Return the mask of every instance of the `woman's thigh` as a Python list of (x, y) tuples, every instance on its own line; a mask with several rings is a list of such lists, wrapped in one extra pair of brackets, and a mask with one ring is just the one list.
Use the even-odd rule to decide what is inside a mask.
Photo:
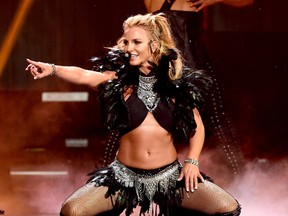
[(61, 213), (65, 216), (93, 216), (113, 209), (111, 198), (105, 198), (105, 195), (107, 191), (107, 187), (95, 187), (93, 183), (88, 183), (77, 190), (69, 197), (67, 199), (63, 204), (62, 206)]
[(233, 197), (227, 192), (215, 184), (209, 181), (205, 180), (204, 184), (203, 182), (198, 184), (198, 189), (194, 192), (186, 192), (184, 193), (184, 197), (182, 201), (181, 207), (186, 208), (184, 209), (189, 209), (208, 214), (222, 213), (234, 211), (238, 206), (238, 204), (234, 197)]

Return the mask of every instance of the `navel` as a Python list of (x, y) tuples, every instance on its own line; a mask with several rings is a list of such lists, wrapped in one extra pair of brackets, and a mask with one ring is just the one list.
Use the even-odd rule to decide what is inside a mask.
[(147, 151), (147, 156), (150, 157), (151, 156), (151, 152), (149, 151)]

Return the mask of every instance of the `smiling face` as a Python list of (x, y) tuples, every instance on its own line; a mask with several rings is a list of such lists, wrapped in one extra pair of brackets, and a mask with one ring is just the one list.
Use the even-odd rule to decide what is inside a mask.
[(125, 52), (129, 52), (131, 54), (130, 63), (132, 65), (136, 66), (140, 66), (140, 70), (147, 75), (150, 71), (150, 65), (148, 61), (152, 61), (153, 62), (154, 60), (152, 52), (152, 44), (147, 31), (143, 28), (136, 26), (132, 26), (134, 27), (129, 27), (125, 29), (122, 38), (123, 47)]

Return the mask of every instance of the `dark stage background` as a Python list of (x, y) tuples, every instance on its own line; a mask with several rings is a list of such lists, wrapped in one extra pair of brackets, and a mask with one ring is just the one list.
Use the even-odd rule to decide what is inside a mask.
[[(121, 24), (129, 15), (146, 12), (141, 0), (128, 0), (84, 0), (80, 1), (60, 0), (10, 0), (0, 2), (0, 43), (1, 47), (0, 96), (0, 209), (4, 209), (7, 215), (57, 215), (61, 204), (70, 193), (87, 180), (86, 174), (97, 166), (103, 144), (103, 131), (96, 93), (81, 86), (70, 85), (54, 77), (50, 77), (36, 81), (24, 70), (26, 66), (26, 58), (63, 65), (74, 65), (90, 69), (89, 57), (101, 55), (104, 46), (112, 46), (121, 34)], [(240, 147), (246, 163), (245, 172), (239, 177), (231, 176), (225, 162), (217, 157), (223, 156), (219, 150), (206, 146), (203, 153), (203, 170), (213, 174), (214, 179), (237, 195), (244, 205), (243, 216), (278, 215), (287, 215), (286, 200), (281, 198), (287, 197), (287, 186), (278, 179), (287, 178), (287, 152), (288, 117), (287, 110), (288, 88), (287, 84), (288, 74), (288, 24), (287, 5), (286, 1), (255, 0), (254, 5), (244, 8), (236, 9), (225, 6), (214, 6), (208, 9), (208, 27), (205, 31), (205, 38), (218, 75), (223, 85), (225, 106), (240, 140)], [(41, 100), (42, 92), (75, 92), (88, 93), (88, 100), (83, 102), (46, 102)], [(26, 15), (19, 19), (18, 32), (11, 31), (19, 7), (26, 2), (32, 3)], [(41, 175), (19, 174), (20, 171), (57, 171), (53, 174)], [(278, 190), (277, 199), (272, 200), (274, 192), (268, 199), (268, 193)], [(280, 212), (268, 211), (273, 208), (273, 203), (278, 203), (277, 208)], [(69, 140), (81, 144), (77, 147), (69, 146)], [(10, 50), (4, 45), (11, 44)], [(222, 177), (227, 177), (230, 181), (225, 181)], [(10, 42), (14, 35), (15, 41)], [(267, 208), (266, 202), (272, 207)], [(260, 186), (255, 188), (255, 182)], [(268, 188), (273, 184), (273, 190)], [(276, 175), (280, 177), (275, 180)]]

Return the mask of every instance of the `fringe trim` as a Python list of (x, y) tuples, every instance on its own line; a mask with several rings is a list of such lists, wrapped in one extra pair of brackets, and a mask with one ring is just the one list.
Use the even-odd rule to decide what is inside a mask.
[(167, 215), (165, 216), (175, 215), (174, 210), (176, 206), (180, 206), (184, 193), (184, 189), (181, 183), (177, 181), (182, 166), (178, 161), (163, 169), (156, 173), (145, 174), (137, 173), (123, 165), (120, 161), (115, 160), (109, 167), (90, 173), (91, 177), (88, 182), (94, 182), (96, 187), (101, 186), (107, 186), (108, 190), (105, 196), (107, 198), (117, 194), (113, 204), (114, 208), (124, 211), (124, 208), (126, 216), (133, 214), (133, 209), (139, 205), (141, 207), (140, 214), (149, 213), (152, 215)]

